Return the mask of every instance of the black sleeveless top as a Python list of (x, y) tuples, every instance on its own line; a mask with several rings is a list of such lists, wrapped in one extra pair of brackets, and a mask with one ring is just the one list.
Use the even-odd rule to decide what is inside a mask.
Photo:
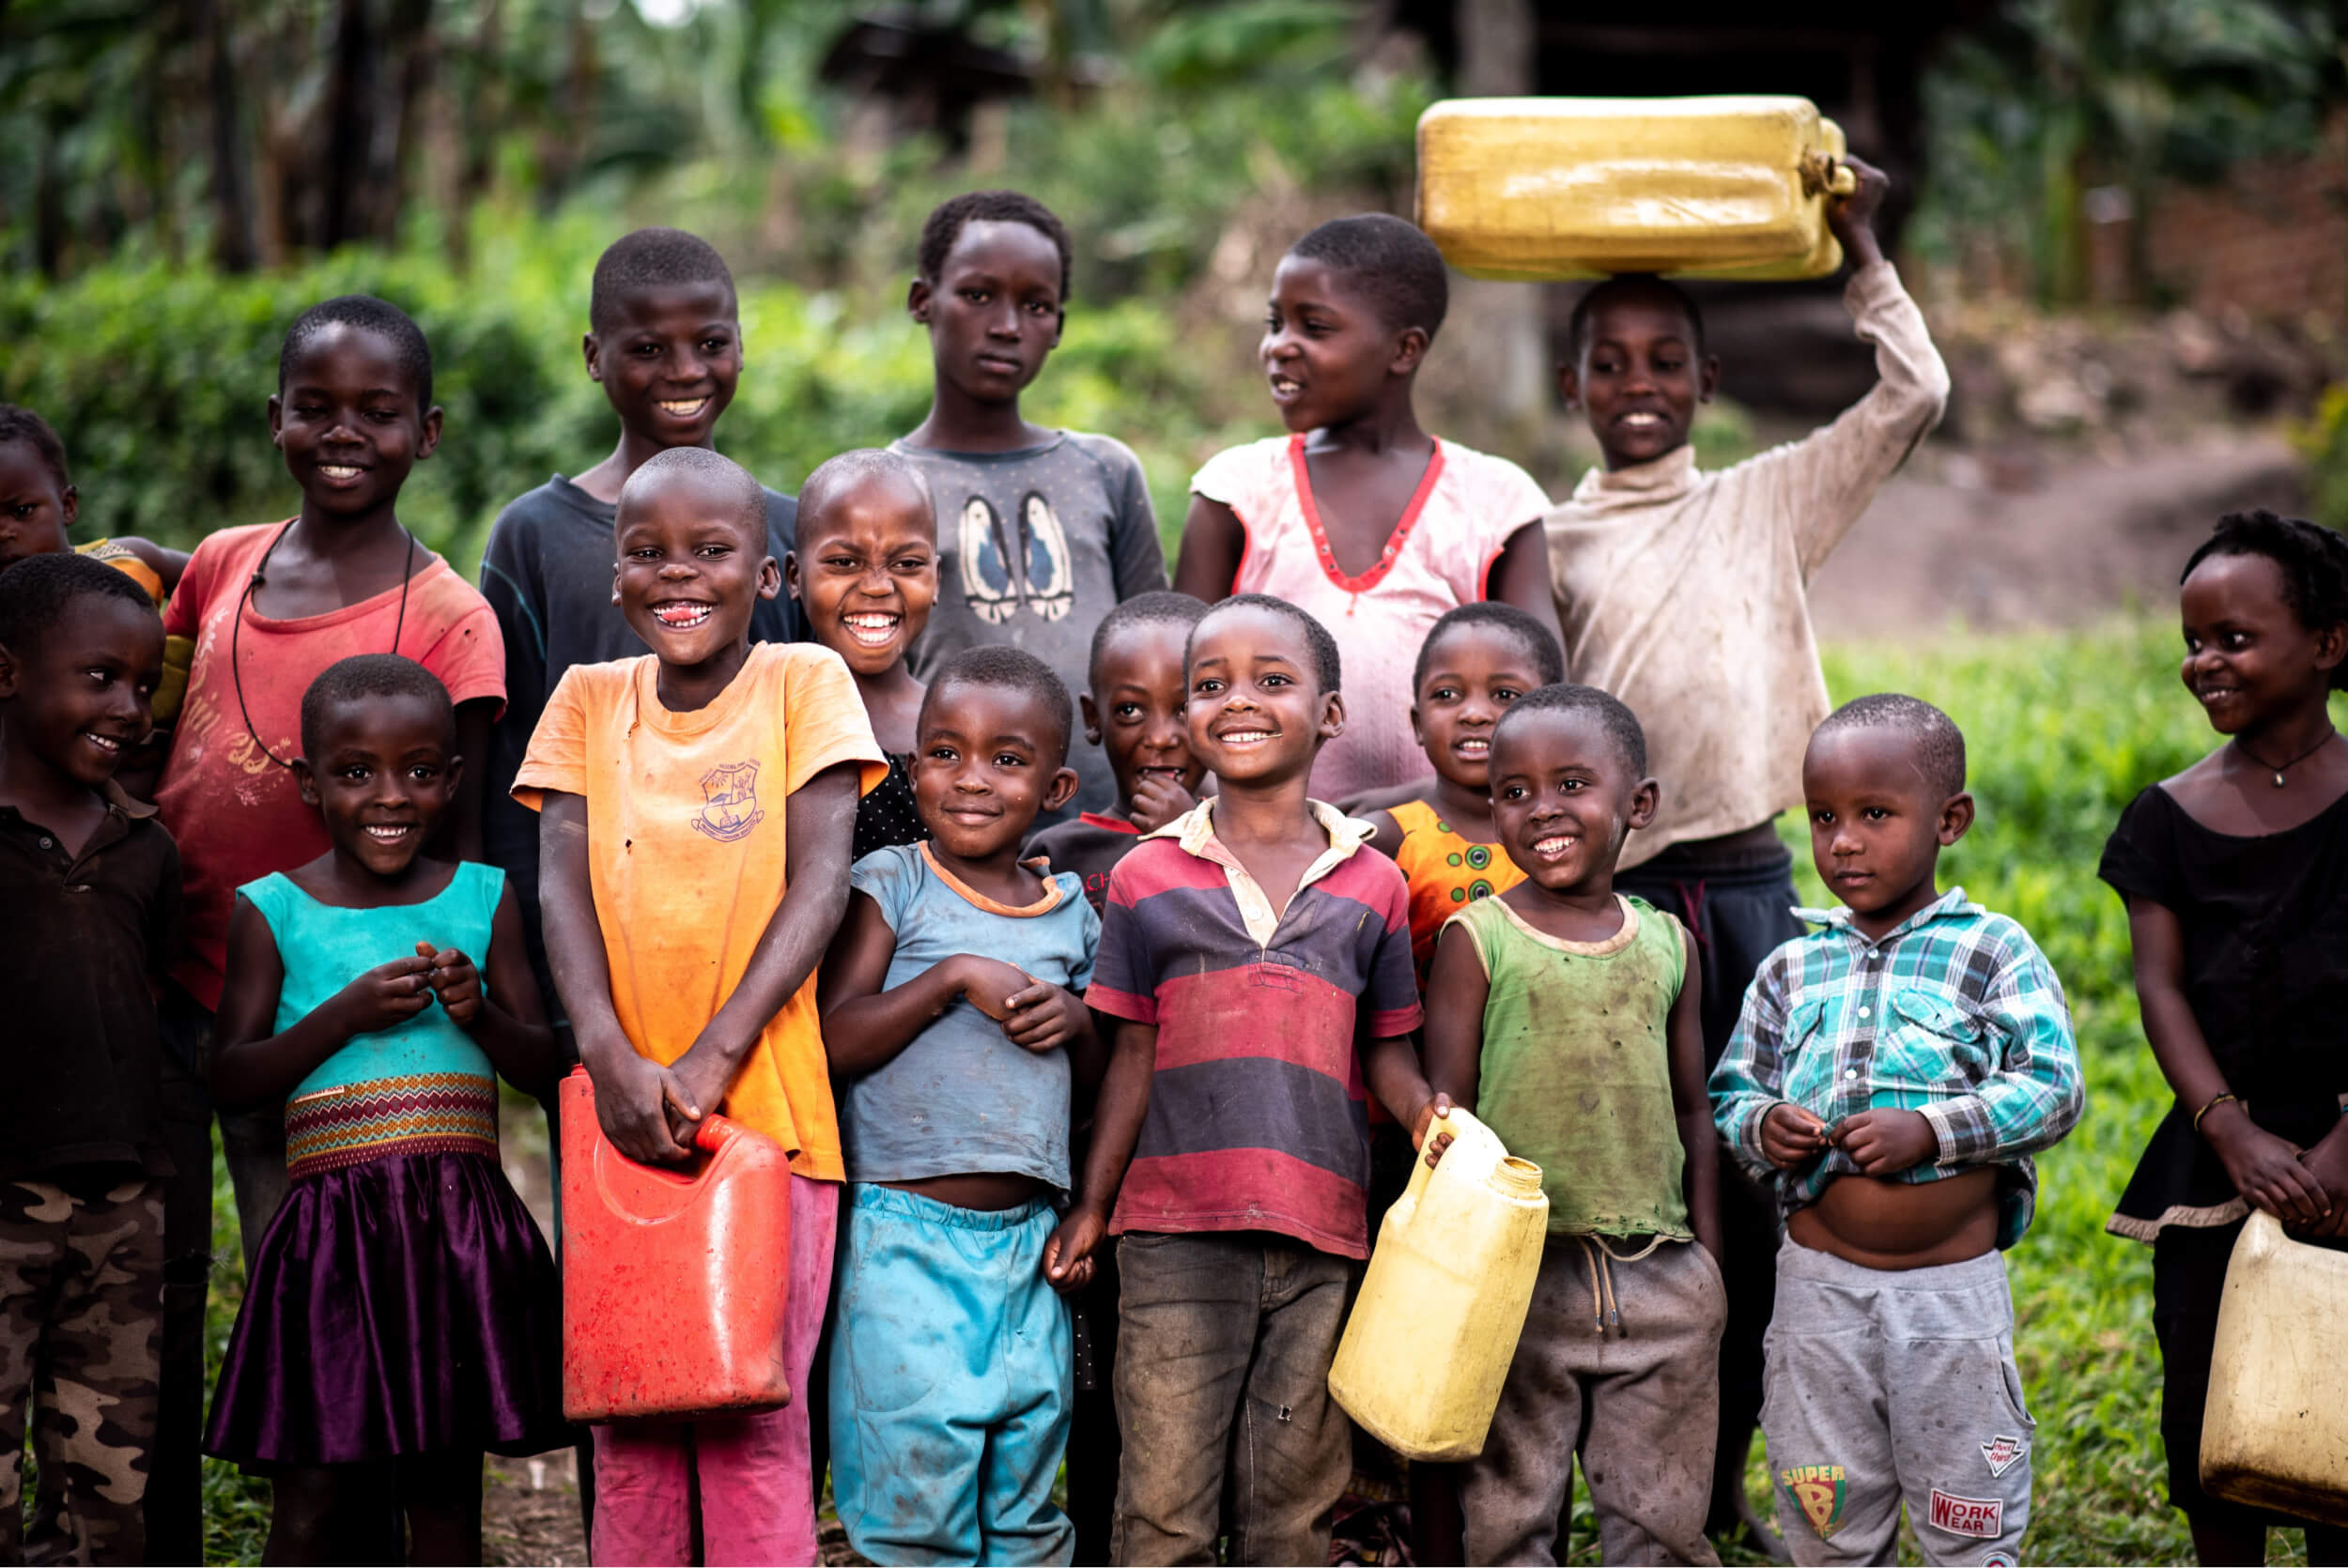
[[(2217, 833), (2197, 822), (2157, 784), (2133, 800), (2106, 845), (2098, 875), (2124, 896), (2146, 899), (2170, 909), (2183, 930), (2185, 994), (2218, 1068), (2257, 1126), (2308, 1147), (2339, 1124), (2348, 1085), (2348, 794), (2298, 826), (2269, 835), (2243, 837)], [(2229, 1224), (2248, 1212), (2215, 1152), (2192, 1129), (2193, 1108), (2175, 1103), (2156, 1130), (2107, 1228), (2149, 1242), (2166, 1225), (2208, 1226)]]
[(888, 755), (889, 771), (884, 780), (859, 799), (852, 838), (852, 862), (880, 849), (927, 841), (933, 836), (919, 815), (910, 779), (908, 753)]

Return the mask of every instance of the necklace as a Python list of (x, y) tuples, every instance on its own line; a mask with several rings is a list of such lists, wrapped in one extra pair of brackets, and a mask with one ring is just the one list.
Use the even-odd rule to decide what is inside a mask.
[[(2325, 735), (2314, 744), (2288, 761), (2271, 767), (2273, 787), (2280, 789), (2286, 786), (2286, 771), (2312, 756), (2329, 743), (2338, 731), (2327, 725)], [(2271, 766), (2251, 753), (2237, 736), (2233, 743), (2236, 749), (2263, 771)]]
[[(290, 761), (277, 757), (259, 735), (251, 719), (241, 682), (241, 669), (239, 652), (242, 618), (255, 590), (265, 582), (265, 569), (275, 548), (294, 525), (295, 518), (284, 525), (269, 544), (240, 593), (232, 623), (231, 656), (232, 680), (248, 735), (271, 763), (290, 770)], [(402, 629), (417, 544), (414, 534), (402, 526), (408, 544), (394, 636), (389, 652), (395, 654)]]

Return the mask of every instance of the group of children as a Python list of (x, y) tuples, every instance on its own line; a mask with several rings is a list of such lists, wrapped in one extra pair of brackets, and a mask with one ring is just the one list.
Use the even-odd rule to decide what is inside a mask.
[[(68, 550), (78, 499), (46, 425), (0, 409), (0, 912), (39, 1052), (3, 1058), (0, 1552), (194, 1560), (201, 1449), (274, 1478), (270, 1561), (478, 1560), (481, 1456), (563, 1443), (556, 1261), (497, 1164), (497, 1079), (541, 1096), (574, 1060), (621, 1155), (674, 1166), (719, 1112), (789, 1154), (787, 1406), (765, 1412), (597, 1426), (583, 1478), (598, 1562), (812, 1561), (825, 1478), (853, 1545), (877, 1561), (1322, 1562), (1356, 1454), (1326, 1377), (1380, 1211), (1467, 1110), (1542, 1169), (1550, 1228), (1531, 1311), (1481, 1458), (1410, 1474), (1421, 1560), (1553, 1561), (1580, 1461), (1607, 1560), (1707, 1562), (1758, 1415), (1787, 1545), (1800, 1562), (1891, 1561), (1902, 1504), (1929, 1561), (2012, 1562), (2029, 1518), (2031, 1442), (2002, 1258), (2031, 1220), (2031, 1161), (2081, 1115), (2081, 1077), (2059, 983), (2023, 930), (1939, 884), (1937, 856), (1972, 825), (1961, 733), (1939, 709), (1896, 695), (1826, 709), (1803, 584), (1940, 410), (1947, 376), (1869, 227), (1884, 182), (1865, 167), (1831, 217), (1858, 267), (1846, 296), (1882, 382), (1829, 429), (1717, 474), (1694, 469), (1688, 425), (1719, 377), (1692, 302), (1652, 278), (1600, 284), (1577, 309), (1563, 391), (1588, 413), (1605, 462), (1556, 508), (1519, 469), (1425, 434), (1410, 389), (1444, 315), (1444, 269), (1424, 235), (1385, 216), (1325, 223), (1279, 263), (1261, 357), (1288, 436), (1225, 452), (1199, 471), (1171, 592), (1138, 463), (1113, 438), (1027, 424), (1018, 402), (1058, 339), (1072, 265), (1066, 228), (1027, 196), (979, 192), (931, 215), (907, 305), (933, 341), (935, 401), (915, 432), (826, 462), (790, 500), (712, 449), (747, 352), (723, 260), (677, 230), (631, 233), (596, 265), (582, 355), (622, 423), (611, 456), (517, 499), (492, 530), (477, 592), (398, 522), (400, 484), (442, 436), (423, 333), (378, 300), (326, 300), (286, 333), (269, 425), (303, 498), (295, 518), (212, 534), (187, 559), (134, 540)], [(2214, 1560), (2268, 1521), (2202, 1496), (2192, 1465), (2225, 1247), (2250, 1205), (2328, 1234), (2348, 1170), (2325, 1024), (2339, 1013), (2348, 761), (2324, 705), (2348, 657), (2348, 550), (2323, 530), (2262, 515), (2226, 522), (2186, 574), (2186, 679), (2229, 745), (2129, 808), (2103, 869), (2129, 901), (2148, 1034), (2179, 1096), (2113, 1226), (2155, 1241), (2172, 1494)], [(242, 1222), (248, 1286), (206, 1423), (200, 1345), (215, 1106)], [(1798, 911), (1773, 818), (1798, 807), (1835, 908)], [(152, 806), (119, 779), (169, 717)], [(41, 1489), (26, 1536), (18, 1478), (29, 1418)]]

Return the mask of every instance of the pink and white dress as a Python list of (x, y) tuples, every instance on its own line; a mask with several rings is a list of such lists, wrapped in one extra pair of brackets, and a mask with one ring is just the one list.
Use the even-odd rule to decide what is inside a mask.
[(1532, 478), (1513, 463), (1439, 439), (1420, 483), (1374, 564), (1357, 576), (1339, 569), (1313, 497), (1302, 434), (1267, 438), (1220, 452), (1195, 473), (1190, 490), (1231, 508), (1246, 532), (1246, 546), (1231, 591), (1275, 595), (1313, 614), (1334, 634), (1341, 657), (1346, 730), (1321, 753), (1312, 778), (1312, 795), (1331, 802), (1427, 776), (1433, 771), (1411, 733), (1412, 673), (1422, 643), (1437, 619), (1451, 608), (1486, 598), (1489, 574), (1509, 535), (1544, 516), (1551, 503)]

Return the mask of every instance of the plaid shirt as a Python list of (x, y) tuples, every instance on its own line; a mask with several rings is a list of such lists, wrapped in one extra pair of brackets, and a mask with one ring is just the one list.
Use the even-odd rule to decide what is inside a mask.
[(1873, 1107), (1915, 1110), (1932, 1125), (1939, 1143), (1937, 1161), (1900, 1173), (1895, 1179), (1921, 1184), (1985, 1164), (2006, 1164), (2014, 1175), (2001, 1188), (1999, 1246), (2010, 1247), (2026, 1232), (2034, 1209), (2035, 1172), (2028, 1154), (2055, 1144), (2076, 1124), (2084, 1105), (2083, 1084), (2070, 1019), (2059, 982), (2040, 950), (2018, 924), (1966, 900), (1955, 887), (1877, 942), (1854, 929), (1849, 909), (1794, 911), (1823, 929), (1782, 945), (1765, 961), (1746, 997), (1737, 1030), (1708, 1083), (1718, 1127), (1741, 1164), (1777, 1192), (1781, 1219), (1817, 1200), (1832, 1179), (1858, 1172), (1849, 1155), (1834, 1147), (1805, 1170), (1779, 1171), (1762, 1155), (1760, 1126), (1772, 1106), (1788, 1101), (1832, 1124)]

